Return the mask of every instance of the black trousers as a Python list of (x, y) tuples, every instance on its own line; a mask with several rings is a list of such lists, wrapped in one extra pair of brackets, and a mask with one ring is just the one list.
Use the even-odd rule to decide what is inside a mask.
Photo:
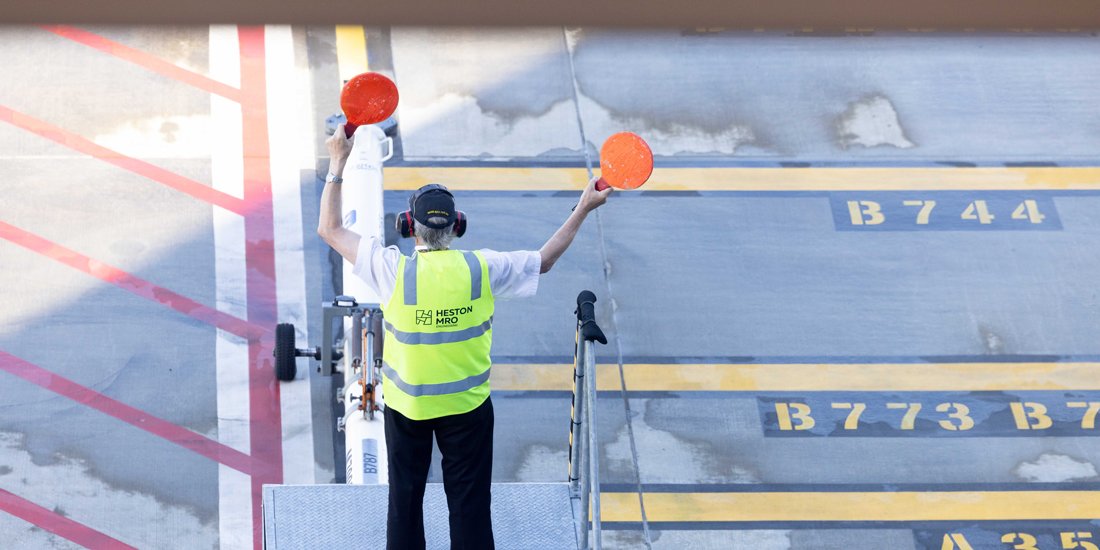
[(494, 416), (491, 400), (487, 399), (482, 405), (467, 413), (420, 421), (409, 419), (393, 409), (386, 409), (384, 416), (389, 472), (389, 506), (387, 526), (387, 549), (392, 550), (425, 550), (423, 502), (428, 472), (431, 460), (433, 433), (441, 451), (444, 486), (448, 504), (451, 550), (481, 550), (494, 549), (490, 510), (490, 494)]

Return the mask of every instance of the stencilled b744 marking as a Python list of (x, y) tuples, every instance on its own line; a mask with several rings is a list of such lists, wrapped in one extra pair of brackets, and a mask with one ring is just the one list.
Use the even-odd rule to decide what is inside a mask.
[(969, 192), (965, 191), (951, 192), (940, 191), (923, 193), (901, 192), (860, 193), (844, 192), (830, 193), (830, 200), (836, 229), (844, 231), (914, 231), (1061, 230), (1062, 226), (1052, 197), (1048, 195), (1033, 195), (1017, 192)]

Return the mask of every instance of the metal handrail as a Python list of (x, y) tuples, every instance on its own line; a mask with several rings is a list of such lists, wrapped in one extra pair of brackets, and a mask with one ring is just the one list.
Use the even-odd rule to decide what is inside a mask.
[[(582, 291), (577, 297), (577, 329), (575, 342), (573, 404), (571, 415), (569, 461), (569, 476), (572, 498), (580, 501), (580, 520), (577, 525), (577, 537), (582, 549), (602, 549), (599, 477), (599, 447), (596, 429), (596, 372), (595, 343), (607, 344), (607, 339), (595, 321), (594, 306), (597, 297), (590, 291)], [(593, 541), (589, 545), (590, 531)]]

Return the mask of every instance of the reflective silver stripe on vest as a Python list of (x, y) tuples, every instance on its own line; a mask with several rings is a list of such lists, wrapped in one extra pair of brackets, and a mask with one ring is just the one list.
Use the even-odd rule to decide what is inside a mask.
[(389, 332), (400, 342), (404, 344), (415, 345), (421, 344), (430, 345), (454, 343), (470, 340), (484, 335), (492, 327), (492, 318), (480, 325), (461, 330), (448, 332), (424, 333), (399, 331), (390, 322), (384, 321), (384, 329)]
[(472, 252), (464, 251), (463, 255), (470, 269), (471, 281), (471, 300), (476, 300), (481, 297), (482, 283), (482, 272), (479, 258)]
[[(416, 279), (417, 255), (415, 254), (406, 260), (404, 274), (404, 305), (417, 305), (417, 283)], [(476, 300), (481, 297), (482, 287), (482, 273), (480, 260), (474, 252), (465, 251), (461, 252), (469, 268), (471, 277), (471, 300)]]
[(403, 287), (404, 289), (404, 305), (417, 305), (417, 255), (415, 254), (405, 260), (404, 279)]
[(402, 380), (396, 371), (383, 361), (382, 369), (385, 376), (403, 392), (414, 397), (453, 394), (463, 392), (477, 387), (489, 380), (491, 369), (487, 369), (482, 373), (460, 380), (451, 382), (430, 384), (410, 384)]

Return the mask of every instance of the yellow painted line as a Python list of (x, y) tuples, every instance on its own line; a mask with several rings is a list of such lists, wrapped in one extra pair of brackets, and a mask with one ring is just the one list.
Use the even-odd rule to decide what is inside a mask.
[[(851, 191), (950, 190), (1100, 190), (1100, 168), (1088, 167), (1038, 168), (877, 168), (657, 168), (643, 190), (651, 191)], [(441, 183), (454, 190), (472, 191), (579, 190), (588, 182), (583, 168), (456, 167), (387, 167), (385, 171), (385, 188), (392, 190), (413, 190), (429, 183)]]
[[(623, 365), (627, 388), (632, 391), (1000, 391), (1023, 390), (1100, 390), (1100, 363), (1091, 362), (1027, 363), (805, 364), (633, 364)], [(520, 391), (571, 390), (573, 365), (569, 364), (493, 364), (491, 383), (493, 389)], [(617, 364), (597, 366), (597, 387), (601, 390), (620, 390), (621, 386)]]
[[(573, 387), (573, 364), (492, 364), (490, 385), (493, 390), (522, 391), (571, 391)], [(617, 390), (621, 388), (617, 365), (597, 365), (597, 390)]]
[(337, 25), (335, 29), (336, 33), (336, 48), (339, 76), (342, 83), (357, 75), (368, 71), (367, 50), (365, 32), (363, 26), (353, 25)]
[[(983, 491), (979, 492), (790, 492), (768, 493), (646, 493), (644, 497), (647, 519), (652, 522), (827, 521), (950, 521), (967, 520), (1089, 520), (1100, 517), (1100, 491)], [(602, 493), (601, 517), (603, 521), (636, 522), (641, 520), (637, 493)]]
[(585, 168), (524, 168), (510, 167), (506, 168), (418, 167), (384, 167), (384, 185), (386, 190), (414, 190), (430, 183), (439, 183), (445, 185), (450, 189), (459, 191), (524, 190), (581, 190), (588, 181)]

